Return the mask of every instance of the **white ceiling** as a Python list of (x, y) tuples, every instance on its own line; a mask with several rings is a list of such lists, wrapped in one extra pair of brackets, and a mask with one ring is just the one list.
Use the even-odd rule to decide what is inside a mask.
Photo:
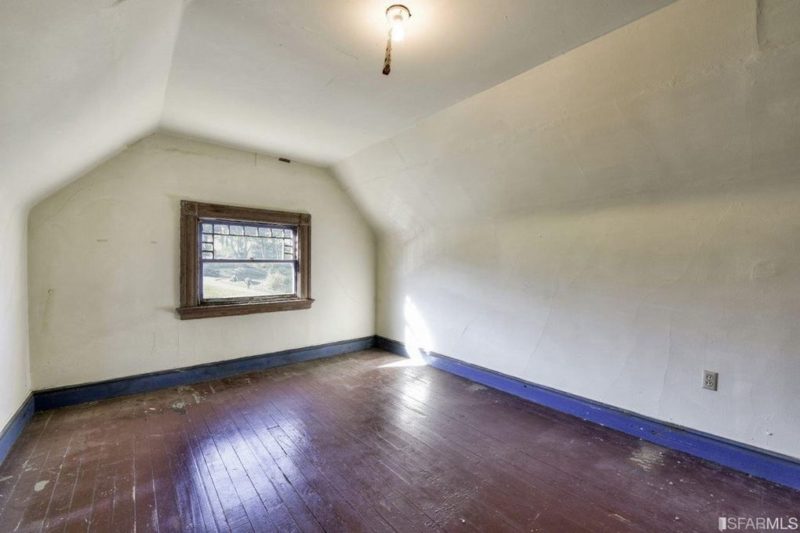
[(422, 120), (415, 125), (334, 165), (334, 171), (379, 232), (409, 238), (442, 226), (494, 221), (543, 211), (655, 198), (717, 194), (743, 183), (797, 181), (800, 170), (800, 2), (773, 0), (732, 2), (686, 0), (670, 6)]
[(26, 206), (119, 149), (157, 127), (161, 115), (173, 48), (177, 36), (183, 0), (1, 0), (0, 5), (0, 206)]
[(390, 2), (378, 0), (193, 0), (2, 0), (0, 6), (0, 198), (7, 205), (26, 206), (125, 146), (159, 127), (227, 144), (328, 164), (413, 125), (418, 120), (665, 5), (672, 0), (407, 0), (413, 14), (406, 41), (395, 48), (394, 72), (388, 78), (381, 75), (385, 25), (383, 11)]
[(387, 78), (381, 74), (386, 35), (385, 8), (393, 2), (377, 0), (303, 1), (267, 0), (196, 0), (186, 9), (174, 57), (162, 123), (169, 130), (328, 165), (414, 124), (418, 120), (668, 4), (670, 0), (406, 0), (412, 14), (407, 30), (408, 38), (394, 47), (393, 73)]

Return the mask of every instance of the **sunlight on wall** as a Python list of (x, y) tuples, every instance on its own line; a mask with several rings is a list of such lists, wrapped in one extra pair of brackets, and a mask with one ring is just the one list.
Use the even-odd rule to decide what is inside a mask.
[(429, 347), (433, 345), (433, 341), (430, 332), (422, 315), (409, 296), (405, 296), (403, 309), (405, 325), (403, 340), (408, 358), (407, 360), (400, 361), (380, 366), (383, 367), (395, 367), (422, 366), (427, 364), (425, 358), (430, 352)]

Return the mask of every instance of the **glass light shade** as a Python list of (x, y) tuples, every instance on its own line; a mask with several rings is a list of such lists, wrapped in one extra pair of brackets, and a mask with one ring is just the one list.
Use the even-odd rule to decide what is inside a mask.
[(405, 36), (405, 23), (411, 16), (410, 12), (406, 6), (400, 4), (396, 4), (389, 7), (386, 12), (386, 16), (390, 26), (390, 34), (393, 42), (398, 42), (404, 40)]

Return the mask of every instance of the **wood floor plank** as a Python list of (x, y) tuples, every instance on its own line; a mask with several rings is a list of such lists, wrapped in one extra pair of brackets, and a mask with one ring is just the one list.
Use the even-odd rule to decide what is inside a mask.
[(36, 414), (0, 467), (0, 531), (294, 531), (310, 533), (364, 531), (708, 531), (716, 529), (718, 516), (798, 516), (800, 493), (538, 406), (431, 368), (397, 365), (404, 360), (376, 349), (344, 356)]
[(53, 490), (45, 516), (43, 531), (59, 531), (63, 528), (66, 518), (76, 487), (80, 471), (82, 456), (85, 444), (85, 439), (80, 433), (73, 433), (69, 451), (64, 459), (54, 483)]
[(281, 426), (281, 420), (285, 426), (288, 422), (278, 407), (272, 405), (269, 428), (267, 432), (272, 440), (285, 454), (296, 458), (296, 465), (305, 477), (325, 499), (331, 503), (337, 516), (343, 521), (344, 531), (391, 531), (395, 530), (370, 506), (360, 506), (352, 500), (359, 500), (360, 496), (354, 493), (350, 486), (337, 484), (330, 479), (330, 473), (316, 463), (308, 460), (308, 456), (303, 450), (304, 442), (297, 437), (287, 434)]
[[(434, 459), (428, 455), (433, 451), (435, 455), (442, 446), (438, 442), (435, 447), (419, 448), (412, 450), (410, 455), (390, 452), (384, 459), (388, 461), (401, 460), (394, 465), (415, 483), (418, 496), (431, 495), (428, 511), (441, 522), (451, 523), (457, 518), (462, 528), (469, 528), (473, 524), (462, 516), (462, 500), (469, 500), (483, 481), (477, 476), (473, 476), (473, 470), (463, 467), (480, 457), (461, 455), (461, 450), (449, 449), (449, 454), (439, 455)], [(520, 514), (530, 502), (515, 502), (513, 498), (497, 498), (503, 495), (504, 489), (493, 491), (492, 496), (497, 501), (491, 506), (488, 501), (473, 502), (470, 510), (484, 516), (492, 516), (494, 524), (510, 526), (513, 521), (508, 515)], [(364, 399), (357, 399), (357, 392), (351, 390), (348, 394), (360, 404), (370, 405), (376, 403), (383, 405), (391, 404), (391, 398), (388, 394), (378, 402), (369, 402)], [(426, 470), (420, 477), (414, 461), (423, 459), (423, 464), (437, 464), (437, 471)], [(531, 495), (530, 487), (518, 486), (515, 490)], [(484, 477), (487, 473), (487, 466), (483, 465), (480, 470)], [(448, 492), (442, 487), (459, 487)], [(336, 394), (336, 390), (328, 390), (325, 395)], [(413, 432), (419, 434), (421, 427), (415, 426)], [(390, 424), (384, 421), (381, 426), (385, 430)], [(372, 415), (366, 410), (361, 413), (368, 417)], [(445, 498), (436, 498), (437, 495), (447, 494)], [(366, 425), (359, 420), (356, 426)], [(506, 484), (512, 480), (507, 476), (505, 480)], [(450, 464), (455, 457), (456, 464)], [(412, 460), (403, 462), (407, 457)], [(444, 447), (450, 446), (444, 441)], [(362, 435), (369, 433), (361, 431)], [(395, 451), (401, 450), (395, 446)]]
[[(216, 421), (214, 433), (224, 439), (223, 445), (236, 457), (237, 468), (241, 467), (242, 481), (246, 480), (252, 488), (253, 494), (259, 498), (264, 508), (264, 512), (258, 520), (262, 528), (270, 527), (278, 531), (300, 531), (299, 527), (275, 489), (269, 476), (267, 468), (255, 458), (245, 438), (231, 416), (227, 401), (223, 409), (217, 408), (215, 401), (207, 403), (214, 408), (213, 414)], [(233, 396), (229, 405), (236, 406), (237, 397)]]
[(134, 459), (133, 436), (126, 433), (121, 439), (113, 453), (119, 459), (114, 464), (112, 475), (113, 485), (112, 490), (113, 498), (110, 527), (110, 531), (133, 531), (135, 524), (135, 506), (133, 485), (134, 481), (133, 465)]
[[(187, 410), (187, 420), (191, 432), (197, 439), (196, 444), (199, 450), (209, 476), (208, 478), (212, 484), (227, 525), (233, 531), (256, 531), (246, 508), (247, 502), (242, 500), (232, 479), (223, 458), (218, 449), (211, 433), (203, 416), (200, 412), (204, 407), (202, 405), (195, 409)], [(252, 509), (249, 514), (253, 515)]]
[(146, 434), (136, 435), (133, 442), (134, 464), (134, 487), (133, 487), (136, 530), (149, 532), (158, 531), (158, 517), (155, 493), (155, 487), (150, 457), (153, 452)]
[[(362, 450), (356, 453), (322, 455), (318, 448), (345, 450), (346, 446), (340, 439), (336, 439), (336, 433), (342, 430), (333, 426), (321, 427), (307, 411), (302, 425), (311, 425), (317, 423), (314, 427), (320, 431), (316, 435), (322, 435), (325, 443), (315, 446), (316, 453), (311, 453), (307, 450), (298, 452), (303, 454), (307, 461), (318, 466), (335, 486), (346, 486), (350, 488), (346, 496), (357, 508), (371, 507), (380, 518), (396, 530), (414, 530), (421, 531), (431, 527), (421, 519), (419, 510), (415, 509), (413, 514), (398, 512), (398, 504), (406, 509), (410, 507), (401, 492), (395, 492), (395, 498), (388, 498), (390, 492), (385, 483), (386, 478), (379, 476), (375, 467), (369, 465), (372, 456)], [(280, 419), (289, 425), (282, 425), (279, 420), (278, 426), (293, 443), (302, 442), (311, 442), (311, 436), (306, 431), (301, 431), (285, 418)], [(297, 414), (292, 410), (292, 420)], [(349, 441), (358, 442), (357, 438)]]
[[(404, 475), (390, 465), (389, 457), (397, 455), (398, 448), (386, 448), (381, 441), (370, 440), (375, 428), (367, 424), (360, 425), (361, 431), (355, 431), (346, 424), (336, 423), (339, 419), (331, 416), (328, 407), (321, 405), (319, 413), (312, 413), (308, 406), (315, 401), (305, 393), (314, 390), (306, 380), (304, 390), (294, 387), (290, 392), (293, 398), (306, 398), (305, 403), (295, 404), (291, 411), (293, 418), (302, 417), (303, 423), (300, 428), (291, 426), (292, 431), (299, 434), (299, 439), (311, 442), (314, 434), (322, 436), (321, 441), (316, 446), (316, 452), (310, 456), (309, 461), (325, 462), (337, 478), (337, 482), (354, 484), (358, 491), (372, 498), (373, 504), (380, 508), (380, 513), (394, 528), (421, 531), (438, 529), (436, 520), (413, 502), (419, 500), (420, 492)], [(343, 449), (351, 443), (358, 445), (352, 447), (356, 453), (337, 457), (322, 452), (327, 449)], [(339, 472), (348, 472), (348, 479), (339, 479)], [(410, 492), (414, 494), (413, 498), (407, 497)], [(319, 416), (324, 413), (330, 416)]]
[[(326, 485), (315, 481), (315, 473), (309, 478), (307, 474), (308, 470), (302, 466), (303, 458), (290, 456), (273, 437), (270, 431), (278, 425), (271, 421), (265, 423), (260, 417), (251, 410), (242, 411), (243, 418), (253, 430), (257, 436), (260, 444), (273, 460), (292, 489), (297, 493), (316, 521), (326, 531), (347, 531), (348, 520), (350, 513), (346, 512), (344, 518), (330, 499), (324, 496)], [(357, 529), (358, 525), (357, 520), (350, 524)]]
[(102, 459), (102, 449), (106, 444), (101, 441), (98, 445), (88, 445), (83, 454), (75, 489), (71, 499), (64, 526), (64, 531), (69, 533), (88, 530), (91, 519), (91, 513), (97, 486), (96, 485)]
[[(270, 481), (274, 490), (274, 497), (279, 498), (282, 505), (284, 505), (299, 529), (305, 532), (320, 532), (325, 530), (312, 511), (303, 500), (299, 492), (295, 489), (286, 473), (281, 470), (280, 466), (263, 445), (258, 435), (251, 425), (245, 419), (244, 415), (230, 418), (242, 436), (242, 440), (262, 476)], [(245, 414), (250, 407), (248, 400), (250, 399), (239, 393), (234, 403), (236, 411)]]

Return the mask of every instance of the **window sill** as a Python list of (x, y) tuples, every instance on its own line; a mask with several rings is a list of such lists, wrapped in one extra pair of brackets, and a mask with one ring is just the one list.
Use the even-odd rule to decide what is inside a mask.
[(241, 315), (270, 312), (275, 312), (306, 309), (311, 308), (314, 299), (288, 299), (268, 302), (241, 304), (211, 304), (189, 307), (179, 307), (176, 310), (181, 320)]

